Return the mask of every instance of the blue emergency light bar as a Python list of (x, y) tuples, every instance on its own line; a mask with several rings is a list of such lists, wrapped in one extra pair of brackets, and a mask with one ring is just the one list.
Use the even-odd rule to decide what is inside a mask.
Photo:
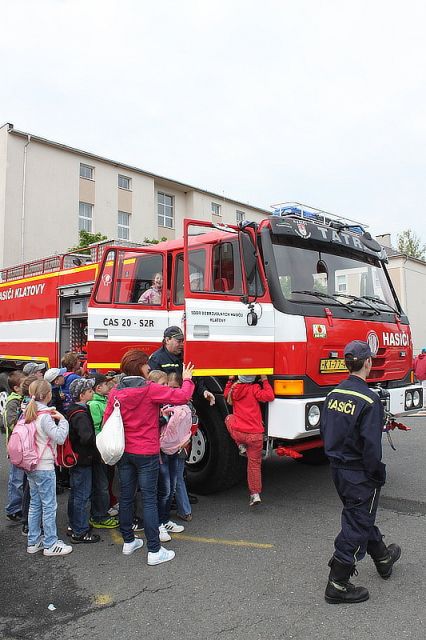
[(281, 203), (276, 205), (272, 205), (273, 209), (271, 215), (277, 217), (290, 217), (318, 223), (335, 228), (344, 228), (354, 233), (361, 235), (365, 233), (365, 225), (350, 219), (335, 215), (313, 207), (299, 203)]

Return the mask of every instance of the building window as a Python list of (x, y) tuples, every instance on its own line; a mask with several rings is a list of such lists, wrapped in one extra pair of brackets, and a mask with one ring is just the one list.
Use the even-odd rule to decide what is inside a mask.
[(83, 178), (91, 180), (95, 179), (94, 178), (94, 167), (81, 163), (80, 164), (80, 177)]
[(122, 175), (118, 175), (118, 187), (123, 189), (130, 190), (131, 186), (131, 179), (128, 177)]
[(118, 211), (118, 239), (129, 240), (130, 238), (130, 213)]
[(337, 275), (336, 277), (337, 291), (339, 293), (346, 293), (347, 291), (347, 276), (345, 275)]
[(246, 216), (245, 212), (238, 210), (236, 210), (236, 224), (244, 222), (246, 220)]
[(93, 210), (93, 205), (88, 203), (80, 202), (79, 205), (79, 231), (83, 230), (85, 231), (92, 232)]
[(221, 205), (217, 203), (213, 202), (211, 204), (211, 208), (213, 215), (221, 216)]
[(174, 207), (173, 196), (168, 195), (162, 192), (158, 192), (158, 225), (162, 227), (170, 228), (174, 228)]

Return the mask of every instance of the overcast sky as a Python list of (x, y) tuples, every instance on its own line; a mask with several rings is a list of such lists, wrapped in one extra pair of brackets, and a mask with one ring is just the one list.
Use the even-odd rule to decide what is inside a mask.
[(363, 0), (197, 0), (120, 0), (13, 0), (0, 0), (0, 122), (12, 122), (16, 128), (76, 147), (265, 208), (276, 202), (297, 200), (368, 223), (373, 234), (391, 232), (395, 245), (397, 232), (410, 226), (426, 243), (426, 5), (423, 1)]

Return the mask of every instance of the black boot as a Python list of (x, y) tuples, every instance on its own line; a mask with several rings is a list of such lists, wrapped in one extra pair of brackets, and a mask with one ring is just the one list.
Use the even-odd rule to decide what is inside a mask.
[(355, 565), (350, 565), (342, 563), (333, 556), (328, 564), (331, 568), (325, 593), (325, 601), (331, 604), (350, 603), (357, 603), (365, 601), (369, 599), (369, 593), (367, 589), (363, 587), (356, 587), (349, 581), (350, 577), (356, 572)]
[(401, 556), (401, 549), (399, 545), (395, 544), (391, 544), (387, 547), (382, 540), (381, 542), (368, 545), (367, 552), (372, 558), (375, 564), (378, 574), (384, 579), (388, 579), (392, 573), (393, 566)]

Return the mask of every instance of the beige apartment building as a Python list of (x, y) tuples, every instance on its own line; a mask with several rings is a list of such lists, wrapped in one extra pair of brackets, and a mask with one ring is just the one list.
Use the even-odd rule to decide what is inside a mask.
[(109, 238), (142, 242), (146, 239), (172, 239), (182, 235), (184, 217), (231, 224), (245, 219), (259, 221), (267, 215), (269, 211), (258, 208), (114, 161), (24, 132), (16, 130), (12, 124), (6, 123), (0, 129), (0, 267), (5, 267), (66, 251), (79, 242), (79, 230), (83, 229), (95, 233), (100, 232)]

